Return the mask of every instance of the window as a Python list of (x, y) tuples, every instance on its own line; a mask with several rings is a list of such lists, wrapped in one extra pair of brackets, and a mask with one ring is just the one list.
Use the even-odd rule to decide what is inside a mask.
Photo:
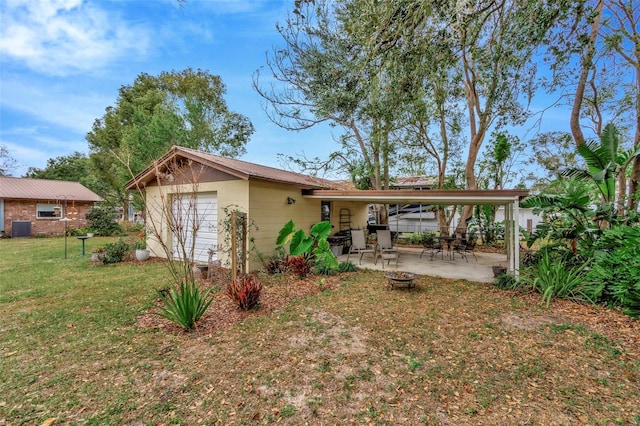
[(62, 218), (62, 206), (54, 204), (37, 204), (36, 211), (38, 219), (58, 219)]
[(321, 221), (330, 221), (331, 219), (331, 203), (327, 201), (321, 201)]

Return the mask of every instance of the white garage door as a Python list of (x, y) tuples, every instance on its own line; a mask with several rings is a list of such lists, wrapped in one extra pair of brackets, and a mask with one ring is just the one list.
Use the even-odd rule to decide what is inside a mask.
[(192, 261), (207, 263), (209, 255), (209, 249), (215, 249), (213, 259), (217, 261), (217, 239), (218, 235), (217, 204), (217, 193), (200, 193), (198, 194), (182, 194), (174, 195), (173, 202), (173, 217), (177, 226), (173, 236), (173, 254), (174, 258), (182, 259), (186, 253), (187, 258), (191, 257), (190, 253), (195, 231), (195, 243)]

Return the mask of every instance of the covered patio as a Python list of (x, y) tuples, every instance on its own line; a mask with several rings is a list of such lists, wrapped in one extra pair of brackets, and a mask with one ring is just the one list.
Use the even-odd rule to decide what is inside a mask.
[[(431, 259), (428, 251), (421, 256), (422, 248), (404, 247), (400, 246), (398, 250), (398, 262), (391, 260), (390, 264), (385, 263), (383, 268), (381, 259), (374, 263), (373, 257), (365, 255), (359, 263), (359, 255), (352, 254), (348, 259), (360, 268), (383, 271), (401, 271), (437, 277), (456, 279), (465, 279), (469, 281), (491, 283), (494, 279), (492, 267), (498, 265), (506, 266), (508, 262), (507, 255), (500, 253), (475, 252), (476, 258), (468, 256), (468, 262), (458, 254), (452, 259), (445, 254), (444, 256), (438, 255)], [(347, 253), (337, 257), (341, 263), (347, 260)]]
[[(522, 190), (449, 190), (445, 191), (429, 190), (354, 190), (347, 191), (332, 190), (303, 190), (303, 197), (321, 199), (326, 201), (337, 200), (360, 202), (370, 204), (414, 204), (455, 206), (466, 205), (482, 205), (505, 206), (505, 246), (506, 254), (484, 253), (476, 252), (477, 260), (472, 257), (466, 262), (464, 258), (459, 257), (455, 260), (436, 258), (432, 261), (428, 255), (421, 258), (419, 256), (422, 249), (400, 248), (398, 263), (393, 262), (389, 265), (385, 265), (385, 269), (403, 271), (450, 278), (462, 278), (474, 281), (487, 282), (493, 281), (492, 265), (500, 264), (507, 267), (507, 271), (517, 278), (519, 274), (519, 228), (517, 220), (520, 200), (528, 195), (528, 191)], [(375, 265), (372, 259), (368, 259), (365, 266), (365, 259), (360, 266), (375, 269), (383, 269), (379, 261)], [(346, 260), (347, 255), (341, 255), (339, 260)], [(358, 264), (357, 257), (354, 263)]]

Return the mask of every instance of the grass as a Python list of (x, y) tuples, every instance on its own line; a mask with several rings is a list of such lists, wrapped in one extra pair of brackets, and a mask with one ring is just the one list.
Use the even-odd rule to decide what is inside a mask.
[[(70, 238), (68, 256), (65, 261), (63, 239), (0, 240), (0, 425), (40, 424), (53, 417), (57, 424), (335, 424), (637, 424), (640, 420), (640, 360), (637, 341), (622, 338), (639, 334), (638, 322), (609, 311), (610, 328), (594, 328), (586, 316), (593, 315), (593, 307), (552, 303), (548, 310), (540, 306), (536, 297), (498, 290), (493, 286), (463, 281), (419, 277), (416, 290), (387, 290), (383, 273), (362, 271), (341, 276), (339, 285), (273, 312), (251, 318), (220, 331), (184, 333), (139, 327), (136, 319), (156, 302), (157, 290), (168, 285), (168, 274), (160, 263), (92, 265), (88, 257), (80, 257), (80, 244)], [(96, 237), (87, 241), (87, 252), (108, 240)], [(295, 285), (282, 279), (267, 286)]]

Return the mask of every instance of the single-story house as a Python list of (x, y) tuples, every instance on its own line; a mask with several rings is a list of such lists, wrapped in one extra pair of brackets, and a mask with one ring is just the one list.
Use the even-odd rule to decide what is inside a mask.
[[(245, 247), (250, 244), (255, 249), (250, 255), (246, 271), (260, 268), (258, 253), (267, 257), (274, 252), (276, 238), (280, 230), (289, 220), (293, 220), (297, 228), (308, 232), (313, 224), (326, 220), (332, 224), (333, 235), (356, 228), (366, 229), (370, 204), (479, 205), (504, 206), (505, 212), (508, 270), (516, 273), (519, 262), (517, 221), (513, 220), (519, 216), (519, 201), (527, 195), (527, 191), (509, 190), (440, 191), (436, 190), (344, 190), (337, 183), (305, 175), (176, 146), (125, 185), (128, 190), (144, 192), (146, 203), (145, 219), (147, 227), (156, 226), (156, 231), (172, 257), (182, 257), (175, 247), (182, 245), (194, 246), (193, 262), (207, 262), (210, 252), (225, 265), (228, 260), (228, 227), (224, 222), (229, 210), (237, 210), (246, 215), (248, 223), (255, 225), (244, 238)], [(149, 237), (146, 244), (154, 256), (167, 257), (162, 244)], [(195, 235), (195, 241), (176, 241), (175, 230), (187, 231), (186, 235)], [(196, 211), (197, 220), (189, 219), (190, 213), (193, 218)]]
[[(331, 181), (186, 148), (174, 146), (171, 150), (128, 183), (126, 188), (133, 191), (140, 190), (145, 192), (145, 221), (147, 227), (156, 226), (156, 230), (148, 234), (161, 234), (164, 245), (170, 249), (174, 257), (183, 257), (176, 251), (182, 244), (176, 236), (175, 226), (171, 231), (170, 220), (187, 230), (185, 239), (193, 235), (194, 211), (197, 212), (197, 228), (193, 257), (194, 262), (208, 262), (209, 250), (213, 251), (213, 258), (226, 264), (229, 251), (224, 221), (230, 209), (245, 213), (250, 227), (251, 251), (246, 270), (255, 270), (261, 266), (257, 253), (267, 256), (276, 250), (276, 238), (279, 232), (288, 221), (293, 220), (297, 229), (301, 229), (308, 233), (312, 226), (320, 221), (329, 220), (333, 226), (333, 234), (339, 231), (366, 227), (368, 211), (367, 203), (344, 200), (326, 200), (303, 197), (304, 192), (319, 189), (335, 189), (335, 184)], [(162, 244), (148, 237), (147, 245), (153, 256), (167, 257)]]
[[(51, 236), (64, 234), (65, 226), (77, 228), (88, 226), (85, 215), (101, 197), (77, 182), (11, 177), (0, 176), (0, 230), (13, 237), (29, 237), (37, 235)], [(70, 219), (65, 225), (64, 217)]]

